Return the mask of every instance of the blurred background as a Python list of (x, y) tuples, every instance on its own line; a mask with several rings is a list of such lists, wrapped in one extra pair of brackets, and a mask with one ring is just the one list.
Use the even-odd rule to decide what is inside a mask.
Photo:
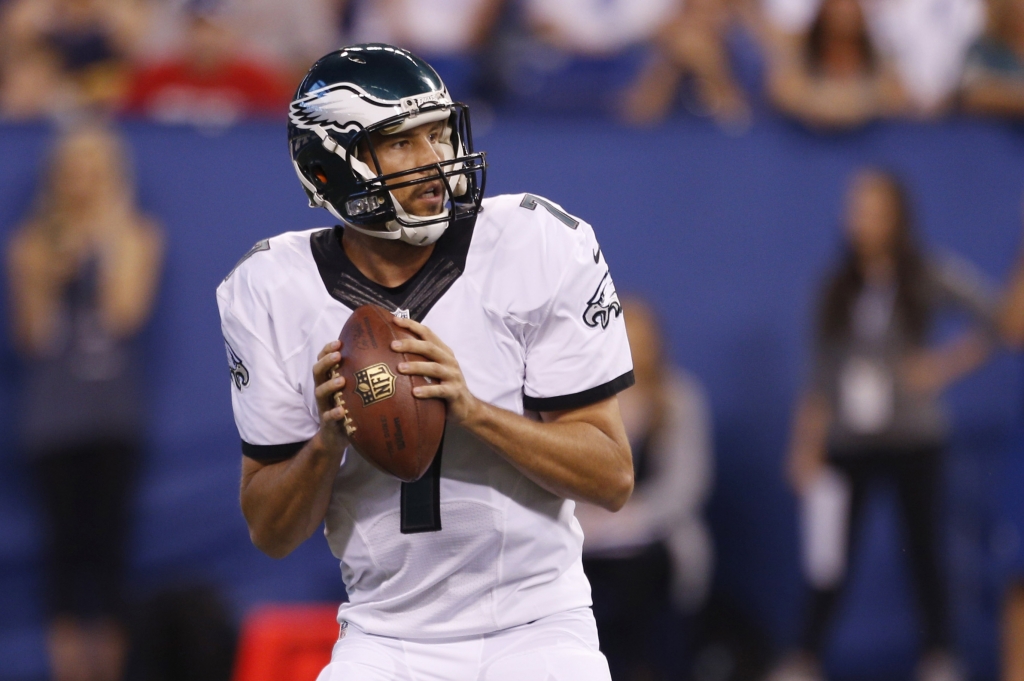
[(1024, 680), (1024, 366), (1024, 276), (1019, 266), (1024, 168), (1024, 0), (115, 0), (0, 0), (0, 232), (5, 250), (0, 345), (0, 680), (315, 679), (316, 670), (259, 676), (257, 660), (284, 637), (334, 641), (331, 611), (344, 596), (338, 565), (319, 534), (281, 561), (253, 549), (237, 503), (240, 453), (213, 290), (253, 243), (279, 232), (332, 224), (326, 212), (310, 210), (288, 160), (284, 128), (289, 97), (312, 60), (347, 43), (383, 40), (409, 48), (435, 65), (455, 98), (470, 103), (475, 145), (489, 154), (488, 194), (526, 191), (545, 197), (595, 226), (628, 319), (639, 383), (621, 397), (638, 470), (637, 494), (619, 517), (579, 508), (597, 617), (616, 681), (674, 679)]

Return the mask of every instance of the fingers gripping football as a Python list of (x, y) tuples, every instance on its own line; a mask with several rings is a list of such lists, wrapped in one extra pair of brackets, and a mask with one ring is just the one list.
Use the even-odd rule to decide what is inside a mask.
[(423, 362), (404, 362), (399, 365), (399, 371), (405, 374), (423, 376), (437, 383), (416, 387), (413, 392), (416, 397), (421, 399), (436, 398), (444, 399), (448, 404), (450, 417), (457, 422), (465, 421), (476, 406), (476, 400), (469, 390), (458, 362), (452, 350), (428, 327), (414, 320), (395, 318), (395, 324), (412, 332), (418, 339), (408, 339), (393, 341), (392, 350), (420, 355), (431, 361)]
[(323, 436), (329, 445), (344, 447), (347, 439), (354, 431), (354, 426), (350, 420), (340, 391), (345, 387), (345, 380), (338, 371), (338, 365), (341, 360), (341, 342), (336, 340), (325, 345), (318, 355), (317, 361), (313, 367), (313, 373), (315, 388), (315, 396), (321, 421), (321, 428)]

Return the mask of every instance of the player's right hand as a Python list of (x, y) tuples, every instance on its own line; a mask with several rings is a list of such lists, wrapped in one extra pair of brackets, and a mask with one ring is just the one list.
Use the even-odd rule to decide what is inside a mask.
[(318, 355), (318, 360), (312, 369), (315, 387), (315, 396), (320, 417), (320, 435), (324, 445), (332, 451), (339, 451), (348, 445), (345, 423), (348, 414), (344, 407), (335, 403), (335, 395), (345, 386), (345, 378), (338, 373), (333, 374), (332, 370), (338, 367), (341, 360), (341, 341), (335, 340), (324, 346)]

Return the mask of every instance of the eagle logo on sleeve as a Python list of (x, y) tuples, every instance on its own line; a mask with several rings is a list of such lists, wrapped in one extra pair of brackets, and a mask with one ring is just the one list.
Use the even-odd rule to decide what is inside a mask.
[(225, 344), (229, 365), (229, 370), (235, 387), (240, 391), (249, 384), (250, 377), (249, 372), (241, 359), (235, 352), (231, 346), (225, 340)]
[(609, 272), (606, 271), (593, 295), (590, 299), (583, 314), (583, 320), (587, 326), (596, 328), (599, 324), (602, 329), (607, 328), (613, 317), (621, 316), (622, 308)]

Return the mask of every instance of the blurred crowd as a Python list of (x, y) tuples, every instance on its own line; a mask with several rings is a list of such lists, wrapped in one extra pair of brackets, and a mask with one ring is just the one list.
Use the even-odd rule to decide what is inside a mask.
[[(7, 248), (14, 335), (25, 366), (23, 441), (47, 520), (48, 648), (54, 679), (115, 681), (159, 645), (131, 630), (122, 584), (140, 444), (138, 337), (155, 304), (164, 249), (160, 226), (136, 206), (123, 140), (94, 120), (108, 115), (220, 128), (245, 119), (283, 120), (294, 86), (317, 57), (347, 43), (381, 41), (409, 47), (435, 65), (456, 98), (542, 113), (598, 113), (639, 127), (677, 115), (706, 116), (731, 134), (743, 133), (758, 116), (777, 112), (816, 130), (850, 129), (881, 118), (932, 120), (956, 114), (1024, 118), (1024, 0), (207, 0), (0, 0), (0, 121), (89, 119), (89, 125), (63, 127), (40, 182), (39, 197)], [(772, 660), (751, 635), (735, 646), (743, 623), (713, 591), (714, 547), (705, 512), (715, 476), (711, 416), (704, 389), (692, 374), (671, 365), (657, 311), (642, 299), (622, 297), (637, 384), (620, 398), (634, 456), (636, 492), (615, 516), (581, 504), (576, 513), (585, 531), (585, 568), (593, 586), (595, 613), (615, 679), (719, 678), (823, 681), (822, 654), (834, 634), (872, 487), (889, 483), (897, 492), (906, 559), (923, 635), (916, 680), (959, 681), (967, 677), (951, 640), (950, 606), (940, 553), (942, 471), (951, 432), (942, 394), (1005, 345), (1024, 348), (1024, 255), (1002, 294), (961, 259), (933, 252), (918, 239), (909, 192), (897, 175), (868, 167), (851, 178), (845, 203), (843, 250), (819, 290), (810, 373), (796, 408), (786, 470), (801, 509), (805, 616), (799, 645)], [(1004, 607), (1004, 679), (1024, 679), (1024, 548), (1008, 578)], [(688, 675), (671, 660), (688, 655), (696, 670), (704, 652), (733, 666), (731, 676)], [(967, 318), (960, 335), (938, 346), (933, 331), (952, 312)], [(66, 394), (85, 395), (57, 429), (47, 405)], [(1018, 457), (999, 494), (1016, 500), (1024, 477), (1024, 457)], [(159, 629), (181, 598), (160, 603), (149, 629)], [(1024, 509), (1014, 500), (1007, 512), (1024, 529)], [(186, 601), (188, 617), (203, 610)]]
[(0, 0), (0, 118), (25, 121), (99, 111), (166, 122), (227, 125), (244, 118), (280, 118), (299, 78), (316, 58), (347, 43), (381, 41), (405, 46), (434, 63), (456, 97), (547, 113), (563, 110), (600, 112), (637, 125), (652, 124), (679, 110), (710, 117), (728, 131), (741, 133), (759, 113), (773, 109), (816, 129), (847, 129), (880, 118), (932, 119), (958, 112), (1015, 118), (1024, 115), (1024, 0), (561, 0), (296, 0), (287, 4), (262, 0)]

